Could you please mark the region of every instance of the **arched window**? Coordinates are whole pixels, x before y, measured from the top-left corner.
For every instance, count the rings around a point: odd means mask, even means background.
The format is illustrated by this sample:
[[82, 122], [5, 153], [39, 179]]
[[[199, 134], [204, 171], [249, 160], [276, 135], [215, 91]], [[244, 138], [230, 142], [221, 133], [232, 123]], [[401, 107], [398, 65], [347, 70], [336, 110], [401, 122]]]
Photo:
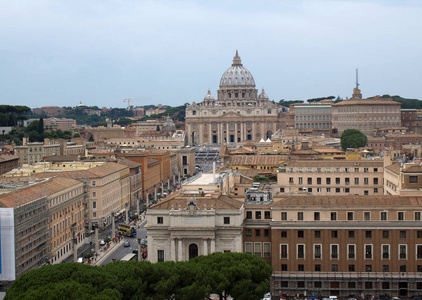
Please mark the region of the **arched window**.
[[198, 246], [195, 244], [190, 244], [189, 247], [189, 260], [198, 256]]

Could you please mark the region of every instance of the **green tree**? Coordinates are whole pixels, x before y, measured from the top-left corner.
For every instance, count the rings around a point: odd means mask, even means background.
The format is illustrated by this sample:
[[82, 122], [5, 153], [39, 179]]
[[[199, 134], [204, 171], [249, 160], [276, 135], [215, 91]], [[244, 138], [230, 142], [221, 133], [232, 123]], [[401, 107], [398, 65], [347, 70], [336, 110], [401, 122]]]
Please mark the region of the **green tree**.
[[44, 132], [44, 126], [43, 117], [40, 117], [39, 122], [38, 133], [42, 135]]
[[347, 129], [342, 133], [341, 138], [341, 146], [344, 152], [348, 148], [358, 148], [363, 147], [367, 145], [367, 138], [365, 134], [364, 134], [360, 131], [356, 129]]
[[206, 281], [211, 287], [212, 293], [220, 294], [220, 299], [226, 299], [229, 295], [237, 300], [260, 300], [266, 292], [270, 289], [270, 277], [272, 273], [272, 267], [261, 258], [254, 255], [243, 253], [226, 253], [216, 252], [207, 256], [200, 256], [188, 262], [202, 265], [206, 272]]
[[94, 138], [93, 135], [90, 135], [89, 140], [89, 142], [94, 142]]
[[117, 122], [114, 123], [119, 125], [122, 126], [126, 126], [134, 122], [132, 119], [125, 117], [120, 118]]
[[80, 137], [80, 133], [79, 132], [75, 132], [73, 135], [74, 138], [76, 138]]

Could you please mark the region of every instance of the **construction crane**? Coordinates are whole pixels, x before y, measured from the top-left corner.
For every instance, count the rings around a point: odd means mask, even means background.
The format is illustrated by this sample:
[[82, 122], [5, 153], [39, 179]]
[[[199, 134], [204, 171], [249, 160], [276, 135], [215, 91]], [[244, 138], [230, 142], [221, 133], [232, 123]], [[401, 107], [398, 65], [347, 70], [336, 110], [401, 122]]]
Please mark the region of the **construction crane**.
[[128, 107], [127, 110], [130, 110], [131, 105], [130, 107], [131, 102], [136, 102], [141, 101], [150, 100], [150, 98], [127, 98], [129, 99], [124, 99], [123, 102], [127, 102], [128, 103]]

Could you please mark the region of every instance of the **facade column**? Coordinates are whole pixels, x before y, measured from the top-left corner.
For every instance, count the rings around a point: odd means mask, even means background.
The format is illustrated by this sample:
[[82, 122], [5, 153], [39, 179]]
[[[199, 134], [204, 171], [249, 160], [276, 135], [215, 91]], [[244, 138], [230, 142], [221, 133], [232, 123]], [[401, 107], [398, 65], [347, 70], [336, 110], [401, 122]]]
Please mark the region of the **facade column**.
[[252, 141], [255, 141], [255, 126], [256, 128], [255, 122], [252, 121]]
[[154, 190], [154, 200], [157, 201], [157, 188], [155, 185]]
[[183, 261], [183, 250], [182, 239], [179, 239], [178, 242], [178, 257], [177, 261]]
[[227, 123], [226, 124], [226, 142], [228, 143], [230, 142], [229, 135], [230, 135], [229, 132], [230, 124], [228, 124], [231, 122], [229, 122]]
[[212, 130], [212, 122], [210, 122], [209, 125], [209, 135], [208, 144], [212, 144], [213, 142], [213, 140], [212, 135], [213, 137]]
[[208, 244], [207, 239], [204, 239], [203, 242], [203, 246], [204, 250], [203, 251], [203, 255], [208, 255]]
[[242, 141], [246, 140], [244, 134], [244, 123], [242, 120], [241, 125], [241, 141]]
[[112, 212], [112, 221], [111, 219], [112, 223], [112, 231], [111, 236], [114, 240], [115, 236], [115, 214], [116, 213]]
[[211, 250], [210, 254], [211, 254], [215, 252], [215, 239], [211, 239]]
[[234, 122], [234, 130], [235, 128], [234, 136], [234, 140], [236, 144], [238, 140], [238, 138], [237, 140], [238, 134], [238, 126], [237, 122]]
[[95, 228], [95, 252], [98, 253], [99, 253], [99, 247], [98, 232], [98, 225], [96, 225]]
[[138, 242], [137, 246], [138, 252], [138, 261], [142, 261], [142, 257], [141, 246], [141, 240], [142, 239], [138, 238]]
[[203, 128], [203, 124], [202, 121], [199, 125], [199, 144], [201, 144], [202, 146], [203, 142], [203, 132], [204, 132]]
[[262, 137], [265, 141], [266, 139], [267, 138], [263, 138], [266, 137], [266, 131], [264, 130], [265, 128], [265, 121], [261, 121], [261, 139]]
[[171, 239], [171, 259], [172, 261], [176, 261], [176, 250], [175, 239]]
[[76, 223], [72, 225], [72, 238], [73, 258], [73, 262], [77, 262], [78, 257], [77, 250], [77, 245], [76, 228]]

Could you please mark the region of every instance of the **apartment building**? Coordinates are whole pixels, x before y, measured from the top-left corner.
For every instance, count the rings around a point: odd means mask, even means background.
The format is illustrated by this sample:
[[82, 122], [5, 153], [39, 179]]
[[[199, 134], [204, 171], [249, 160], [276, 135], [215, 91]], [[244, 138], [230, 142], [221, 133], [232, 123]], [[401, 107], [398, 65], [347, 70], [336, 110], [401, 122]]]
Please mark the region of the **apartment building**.
[[277, 189], [274, 194], [284, 194], [305, 193], [313, 195], [383, 195], [384, 191], [383, 182], [383, 177], [384, 161], [360, 160], [307, 160], [305, 161], [288, 161], [281, 167], [277, 176]]
[[387, 293], [391, 296], [409, 296], [420, 294], [422, 290], [422, 249], [421, 210], [422, 198], [395, 196], [301, 196], [281, 198], [275, 198], [273, 203], [251, 204], [245, 203], [245, 215], [243, 239], [245, 252], [261, 256], [274, 267], [271, 283], [272, 295], [283, 296], [314, 296], [319, 297], [331, 295], [346, 296], [363, 294], [368, 297]]
[[29, 142], [28, 138], [24, 137], [22, 146], [15, 146], [15, 155], [19, 156], [19, 167], [25, 164], [33, 164], [42, 160], [43, 157], [46, 156], [60, 155], [61, 148], [61, 144], [51, 140], [45, 139], [44, 142]]
[[[68, 257], [72, 255], [75, 248], [77, 249], [83, 244], [85, 236], [85, 198], [84, 185], [82, 181], [66, 178], [57, 177], [52, 179], [52, 182], [55, 186], [55, 190], [48, 197], [48, 206], [50, 218], [50, 222], [49, 226], [51, 235], [50, 248], [51, 255], [50, 264], [59, 263]], [[74, 245], [74, 238], [76, 242]]]
[[4, 174], [18, 167], [19, 163], [19, 157], [14, 155], [8, 155], [2, 154], [4, 155], [0, 155], [0, 175]]
[[397, 127], [401, 126], [401, 104], [389, 98], [382, 98], [378, 96], [370, 99], [362, 99], [362, 95], [357, 84], [353, 91], [352, 98], [336, 103], [332, 105], [332, 128], [337, 130], [340, 136], [345, 129], [355, 129], [359, 130], [368, 136], [373, 134], [375, 128], [384, 128]]
[[73, 253], [71, 229], [78, 235], [76, 247], [81, 246], [85, 234], [84, 225], [84, 196], [83, 183], [77, 180], [62, 178], [48, 178], [35, 181], [27, 181], [23, 183], [2, 183], [1, 186], [4, 193], [0, 195], [0, 207], [8, 207], [14, 209], [15, 244], [16, 278], [29, 271], [49, 263], [58, 263]]
[[121, 159], [117, 161], [118, 163], [126, 166], [129, 168], [130, 184], [130, 206], [134, 208], [137, 204], [137, 200], [138, 202], [142, 197], [142, 179], [141, 164], [138, 163], [130, 160], [125, 159]]
[[[85, 228], [90, 231], [94, 225], [103, 228], [111, 223], [112, 214], [123, 214], [128, 207], [130, 200], [130, 172], [127, 166], [113, 162], [108, 162], [98, 166], [85, 170], [61, 172], [55, 172], [54, 175], [58, 177], [70, 178], [80, 180], [84, 182], [84, 187], [86, 192], [85, 207]], [[51, 172], [34, 174], [33, 176], [41, 178], [51, 177]]]
[[72, 119], [60, 118], [51, 117], [53, 118], [49, 118], [43, 119], [44, 128], [52, 130], [56, 130], [58, 129], [63, 131], [75, 129], [76, 127], [76, 120]]
[[29, 142], [28, 138], [24, 137], [22, 146], [15, 146], [15, 153], [19, 158], [19, 168], [24, 164], [28, 164], [30, 165], [42, 161], [44, 157], [63, 155], [84, 155], [86, 147], [84, 143], [69, 142], [66, 140], [61, 139], [56, 141], [45, 138], [43, 142]]
[[317, 132], [324, 132], [329, 133], [331, 132], [332, 124], [331, 120], [332, 116], [332, 104], [335, 103], [331, 100], [327, 99], [316, 103], [312, 103], [292, 104], [290, 107], [290, 113], [294, 113], [295, 128], [308, 129], [312, 129]]
[[405, 164], [402, 166], [398, 163], [394, 163], [389, 165], [384, 168], [385, 192], [383, 192], [387, 195], [417, 196], [422, 196], [422, 166], [415, 164]]
[[421, 134], [411, 133], [390, 133], [392, 134], [387, 134], [385, 137], [385, 146], [393, 150], [403, 150], [403, 146], [406, 145], [422, 145], [422, 136]]
[[39, 108], [35, 108], [33, 109], [33, 113], [36, 115], [42, 115], [44, 114], [50, 117], [57, 116], [61, 114], [65, 113], [65, 109], [57, 106], [46, 106]]
[[142, 198], [149, 200], [153, 198], [153, 195], [157, 195], [157, 190], [161, 185], [162, 181], [162, 177], [161, 173], [163, 169], [162, 162], [149, 156], [147, 151], [131, 151], [127, 153], [118, 153], [118, 157], [127, 159], [141, 164], [142, 175]]

